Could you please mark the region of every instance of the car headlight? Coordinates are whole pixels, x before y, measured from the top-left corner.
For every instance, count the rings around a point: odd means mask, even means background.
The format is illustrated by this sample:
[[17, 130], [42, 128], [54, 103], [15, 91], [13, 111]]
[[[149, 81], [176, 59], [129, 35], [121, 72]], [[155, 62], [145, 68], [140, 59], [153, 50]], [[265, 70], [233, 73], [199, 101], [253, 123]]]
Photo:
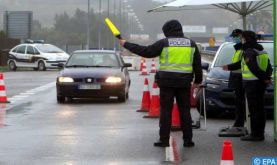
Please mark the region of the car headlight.
[[58, 81], [62, 83], [69, 83], [74, 82], [73, 78], [69, 77], [59, 77]]
[[119, 83], [123, 80], [119, 77], [109, 77], [104, 81], [107, 83]]

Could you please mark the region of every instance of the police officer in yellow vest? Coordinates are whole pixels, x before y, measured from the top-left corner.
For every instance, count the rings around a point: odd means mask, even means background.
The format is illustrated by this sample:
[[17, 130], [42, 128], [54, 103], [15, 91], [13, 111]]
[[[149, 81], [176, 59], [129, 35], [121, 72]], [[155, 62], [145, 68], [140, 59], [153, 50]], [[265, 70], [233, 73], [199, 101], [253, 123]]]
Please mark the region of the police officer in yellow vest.
[[201, 84], [202, 78], [201, 57], [195, 42], [185, 37], [183, 33], [181, 24], [176, 20], [170, 20], [164, 24], [162, 29], [166, 38], [160, 40], [149, 46], [142, 46], [128, 42], [124, 40], [120, 40], [120, 44], [132, 52], [140, 56], [148, 58], [160, 57], [160, 67], [155, 77], [159, 87], [160, 87], [160, 103], [161, 107], [160, 126], [160, 132], [159, 130], [160, 139], [154, 143], [154, 146], [161, 147], [165, 147], [169, 146], [169, 141], [173, 106], [175, 97], [179, 108], [181, 122], [181, 126], [183, 133], [184, 147], [190, 147], [194, 146], [194, 142], [192, 140], [192, 121], [190, 111], [190, 90], [192, 81], [194, 80], [194, 84], [197, 88]]
[[242, 73], [243, 83], [245, 90], [248, 103], [249, 113], [250, 111], [250, 117], [251, 133], [241, 138], [241, 140], [246, 141], [260, 141], [264, 140], [264, 132], [266, 119], [264, 107], [264, 95], [266, 86], [271, 83], [272, 67], [267, 53], [261, 45], [257, 43], [257, 37], [255, 32], [249, 31], [244, 31], [242, 34], [243, 53], [243, 57], [240, 64], [237, 65], [236, 69], [241, 68]]
[[235, 97], [236, 115], [235, 122], [233, 125], [233, 127], [244, 127], [245, 115], [245, 108], [244, 89], [242, 83], [242, 78], [241, 69], [233, 69], [232, 66], [241, 63], [242, 55], [242, 45], [241, 40], [242, 32], [244, 32], [240, 29], [237, 29], [233, 30], [230, 36], [233, 38], [233, 42], [237, 43], [234, 46], [235, 52], [232, 58], [232, 64], [225, 66], [224, 67], [225, 70], [231, 70], [229, 80], [229, 88], [234, 89], [235, 91]]

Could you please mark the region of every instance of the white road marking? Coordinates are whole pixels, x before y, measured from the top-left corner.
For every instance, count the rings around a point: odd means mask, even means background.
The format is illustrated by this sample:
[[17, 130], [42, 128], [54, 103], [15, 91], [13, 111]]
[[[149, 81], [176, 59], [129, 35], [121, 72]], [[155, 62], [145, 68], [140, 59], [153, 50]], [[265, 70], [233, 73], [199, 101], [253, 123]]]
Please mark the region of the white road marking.
[[15, 102], [22, 100], [31, 96], [31, 95], [35, 95], [36, 93], [44, 91], [55, 86], [55, 82], [52, 82], [45, 85], [41, 86], [40, 86], [36, 88], [29, 90], [26, 91], [14, 96], [10, 98], [7, 99], [13, 103], [17, 103]]

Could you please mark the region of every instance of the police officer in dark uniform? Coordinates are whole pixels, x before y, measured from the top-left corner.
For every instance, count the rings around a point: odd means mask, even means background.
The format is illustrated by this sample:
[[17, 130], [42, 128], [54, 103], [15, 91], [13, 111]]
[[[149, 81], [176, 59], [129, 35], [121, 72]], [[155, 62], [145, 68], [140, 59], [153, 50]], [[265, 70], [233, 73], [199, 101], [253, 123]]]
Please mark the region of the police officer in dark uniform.
[[183, 33], [181, 24], [176, 20], [170, 20], [164, 24], [162, 29], [166, 38], [158, 41], [151, 45], [147, 46], [142, 46], [127, 42], [124, 40], [120, 40], [120, 44], [130, 51], [143, 57], [149, 58], [160, 57], [160, 67], [155, 77], [159, 87], [160, 87], [160, 103], [161, 107], [160, 124], [160, 129], [159, 133], [160, 137], [159, 141], [155, 142], [153, 146], [161, 147], [165, 147], [169, 146], [170, 131], [171, 127], [172, 111], [175, 97], [180, 112], [181, 126], [183, 133], [184, 147], [190, 147], [194, 146], [194, 142], [192, 140], [192, 121], [190, 111], [190, 92], [191, 84], [193, 80], [196, 87], [199, 87], [202, 81], [201, 57], [195, 42], [185, 37]]
[[243, 53], [243, 57], [241, 63], [233, 67], [237, 69], [241, 68], [242, 71], [243, 85], [245, 89], [246, 97], [247, 98], [250, 117], [251, 133], [248, 135], [242, 137], [241, 140], [246, 141], [260, 141], [264, 140], [264, 133], [266, 118], [264, 107], [264, 95], [267, 84], [268, 86], [271, 82], [272, 68], [267, 52], [264, 50], [263, 46], [257, 43], [257, 37], [255, 32], [249, 31], [244, 31], [242, 34]]
[[233, 64], [222, 67], [226, 70], [231, 70], [229, 80], [229, 88], [234, 89], [235, 91], [235, 109], [236, 107], [235, 115], [236, 113], [235, 121], [233, 125], [233, 127], [244, 127], [245, 115], [245, 106], [244, 91], [242, 82], [242, 78], [241, 69], [233, 69], [232, 66], [241, 63], [242, 55], [243, 50], [242, 49], [241, 36], [243, 31], [240, 29], [236, 29], [234, 30], [233, 30], [230, 36], [233, 38], [233, 42], [237, 43], [234, 46], [235, 52], [232, 58], [232, 63]]

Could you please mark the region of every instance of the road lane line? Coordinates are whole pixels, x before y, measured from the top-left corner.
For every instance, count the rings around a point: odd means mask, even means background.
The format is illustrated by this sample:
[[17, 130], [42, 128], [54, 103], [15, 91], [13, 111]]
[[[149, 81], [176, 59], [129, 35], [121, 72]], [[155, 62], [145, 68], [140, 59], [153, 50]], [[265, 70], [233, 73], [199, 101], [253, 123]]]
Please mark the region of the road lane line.
[[37, 87], [33, 89], [30, 89], [17, 95], [13, 96], [10, 98], [7, 99], [12, 101], [12, 103], [16, 103], [16, 102], [29, 97], [36, 94], [36, 93], [44, 91], [55, 86], [56, 82], [53, 82], [46, 84], [42, 86]]

